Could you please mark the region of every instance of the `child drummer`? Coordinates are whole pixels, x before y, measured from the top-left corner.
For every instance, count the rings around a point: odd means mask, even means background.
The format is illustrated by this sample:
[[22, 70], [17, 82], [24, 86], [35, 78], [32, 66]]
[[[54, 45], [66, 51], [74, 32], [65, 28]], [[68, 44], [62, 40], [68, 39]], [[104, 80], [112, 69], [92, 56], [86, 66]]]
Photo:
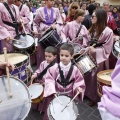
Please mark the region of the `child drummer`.
[[47, 69], [55, 64], [55, 60], [57, 55], [57, 49], [54, 47], [50, 46], [46, 48], [45, 51], [45, 59], [39, 66], [39, 67], [32, 76], [32, 78], [31, 76], [32, 81], [37, 78], [38, 79], [40, 80], [41, 81], [39, 82], [44, 84], [45, 80], [45, 75], [47, 71]]
[[[48, 68], [49, 68], [55, 64], [55, 60], [57, 55], [57, 49], [54, 47], [50, 46], [46, 48], [45, 51], [45, 59], [47, 60], [45, 60], [41, 63], [39, 67], [32, 76], [31, 78], [31, 82], [34, 82], [32, 81], [36, 79], [43, 85], [44, 85], [46, 73]], [[38, 110], [42, 112], [43, 111], [45, 111], [41, 109], [44, 108], [43, 109], [45, 108], [41, 107], [43, 108], [40, 107], [43, 106], [44, 103], [43, 101], [43, 104], [40, 100], [40, 103], [34, 104], [32, 104], [32, 108], [35, 109], [37, 109], [38, 108]], [[37, 107], [39, 106], [39, 108]]]
[[[49, 104], [49, 102], [54, 98], [54, 94], [58, 94], [56, 93], [67, 95], [73, 98], [75, 94], [79, 91], [80, 93], [77, 98], [80, 101], [84, 100], [83, 99], [85, 89], [85, 85], [83, 77], [80, 71], [77, 67], [72, 65], [71, 60], [73, 58], [74, 50], [73, 46], [70, 44], [64, 43], [60, 48], [60, 63], [58, 64], [56, 64], [50, 68], [48, 70], [46, 74], [45, 85], [44, 96], [47, 100], [46, 104], [50, 105]], [[43, 120], [47, 120], [47, 111], [44, 116]]]

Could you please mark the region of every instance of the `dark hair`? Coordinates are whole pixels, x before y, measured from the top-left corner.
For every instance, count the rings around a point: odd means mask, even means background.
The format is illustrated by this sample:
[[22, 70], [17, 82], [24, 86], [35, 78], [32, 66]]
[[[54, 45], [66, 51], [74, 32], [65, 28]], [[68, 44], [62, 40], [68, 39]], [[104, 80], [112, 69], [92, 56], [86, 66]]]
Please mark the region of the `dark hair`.
[[89, 31], [91, 32], [89, 33], [91, 33], [95, 32], [96, 29], [96, 36], [94, 37], [98, 38], [99, 38], [99, 37], [107, 25], [107, 15], [106, 11], [102, 9], [99, 9], [95, 11], [95, 14], [97, 18], [97, 21], [95, 25], [93, 24]]
[[71, 55], [75, 54], [74, 53], [74, 49], [72, 45], [67, 43], [64, 43], [60, 48], [60, 52], [62, 50], [66, 50], [70, 52]]
[[45, 50], [45, 52], [52, 53], [53, 55], [57, 55], [57, 49], [55, 47], [51, 46], [47, 47]]
[[83, 16], [85, 14], [84, 10], [80, 9], [77, 9], [74, 16], [75, 21], [79, 16]]
[[120, 13], [120, 7], [117, 12]]
[[94, 14], [93, 13], [96, 8], [97, 7], [93, 4], [90, 4], [88, 7], [89, 16], [90, 15]]

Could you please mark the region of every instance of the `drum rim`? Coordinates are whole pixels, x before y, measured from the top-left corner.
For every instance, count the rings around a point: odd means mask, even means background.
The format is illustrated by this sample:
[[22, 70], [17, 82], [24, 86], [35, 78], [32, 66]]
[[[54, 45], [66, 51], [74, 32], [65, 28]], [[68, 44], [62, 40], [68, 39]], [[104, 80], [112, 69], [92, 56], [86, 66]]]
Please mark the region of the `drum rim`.
[[[54, 119], [52, 115], [51, 116], [51, 111], [49, 115], [48, 114], [49, 110], [50, 112], [50, 105], [53, 101], [53, 100], [58, 98], [54, 98], [50, 103], [47, 108], [47, 112], [48, 118], [50, 116]], [[72, 97], [67, 95], [59, 94], [59, 96], [65, 96], [71, 99], [69, 100], [72, 100]], [[79, 112], [78, 107], [75, 102], [76, 101], [72, 101], [77, 107], [77, 110], [79, 114]], [[76, 119], [78, 118], [77, 116]]]
[[[112, 50], [112, 54], [118, 59], [118, 52], [114, 47]], [[114, 52], [114, 51], [117, 52], [117, 57]]]
[[[21, 64], [23, 64], [24, 61], [24, 64], [29, 63], [26, 61], [29, 61], [29, 56], [25, 53], [21, 51], [22, 52], [14, 51], [16, 52], [10, 51], [8, 51], [7, 54], [13, 53], [17, 53], [26, 55], [28, 57], [26, 59], [16, 64], [13, 65], [16, 65], [18, 67], [22, 67]], [[3, 54], [5, 53], [0, 53], [0, 55]]]
[[[28, 49], [32, 47], [33, 46], [35, 46], [35, 41], [34, 37], [30, 34], [25, 34], [32, 37], [33, 39], [33, 44], [31, 46], [24, 48], [19, 48], [14, 45], [14, 40], [12, 43], [14, 47], [20, 50]], [[24, 33], [20, 33], [22, 34], [19, 34], [13, 38], [17, 39], [17, 37], [21, 36], [19, 35], [24, 35]]]
[[[28, 94], [29, 102], [28, 101], [29, 105], [29, 109], [28, 110], [22, 119], [23, 120], [26, 118], [29, 113], [29, 112], [31, 108], [31, 99], [29, 91], [26, 85], [23, 81], [18, 78], [13, 77], [15, 76], [10, 76], [10, 78], [16, 79], [18, 81], [22, 84], [23, 84], [23, 85], [25, 88]], [[6, 77], [7, 79], [7, 75], [4, 75], [5, 78]], [[4, 76], [1, 76], [0, 77], [1, 78]]]
[[97, 73], [97, 81], [100, 82], [105, 83], [103, 84], [111, 85], [111, 82], [113, 81], [110, 81], [102, 79], [99, 77], [101, 73], [110, 72], [114, 71], [112, 70], [114, 69], [108, 69], [110, 70], [99, 71], [101, 72]]

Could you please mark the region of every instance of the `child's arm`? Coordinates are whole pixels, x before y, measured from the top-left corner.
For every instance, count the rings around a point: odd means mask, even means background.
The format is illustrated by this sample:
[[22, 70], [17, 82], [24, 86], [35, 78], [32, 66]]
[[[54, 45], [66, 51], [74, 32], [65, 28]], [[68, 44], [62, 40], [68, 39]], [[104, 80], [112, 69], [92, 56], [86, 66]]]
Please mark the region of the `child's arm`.
[[74, 96], [76, 94], [78, 90], [82, 90], [83, 91], [79, 93], [81, 94], [78, 96], [78, 100], [79, 98], [81, 102], [82, 101], [84, 96], [85, 88], [85, 84], [84, 79], [81, 73], [80, 74], [80, 70], [76, 67], [74, 65], [75, 69], [75, 81], [73, 86], [73, 90]]
[[50, 68], [49, 68], [46, 74], [45, 83], [44, 96], [45, 97], [49, 96], [56, 93], [55, 84], [55, 78], [56, 74], [55, 76], [56, 73], [54, 68], [52, 67]]

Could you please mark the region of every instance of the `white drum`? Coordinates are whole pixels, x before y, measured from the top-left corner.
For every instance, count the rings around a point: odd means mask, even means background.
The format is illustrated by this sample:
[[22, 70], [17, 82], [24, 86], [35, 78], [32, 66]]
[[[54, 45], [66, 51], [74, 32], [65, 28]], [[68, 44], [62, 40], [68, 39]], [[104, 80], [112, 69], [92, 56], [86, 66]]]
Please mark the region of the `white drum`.
[[[67, 107], [65, 109], [65, 107], [71, 100], [71, 98], [67, 96], [61, 95], [57, 97], [59, 98], [57, 99], [58, 98], [54, 98], [52, 102], [50, 104], [47, 110], [47, 115], [48, 113], [49, 120], [76, 120], [78, 116], [78, 110], [77, 106], [74, 101]], [[61, 105], [59, 101], [59, 99], [62, 103]]]
[[31, 97], [32, 103], [39, 103], [42, 99], [43, 101], [43, 86], [42, 85], [38, 83], [35, 83], [33, 84], [28, 87]]
[[13, 96], [11, 99], [9, 95], [8, 81], [6, 76], [1, 76], [0, 79], [0, 102], [1, 100], [0, 105], [0, 120], [24, 120], [28, 114], [30, 110], [31, 106], [31, 100], [29, 92], [27, 86], [20, 80], [16, 78], [12, 77], [10, 77], [11, 90], [13, 95]]

